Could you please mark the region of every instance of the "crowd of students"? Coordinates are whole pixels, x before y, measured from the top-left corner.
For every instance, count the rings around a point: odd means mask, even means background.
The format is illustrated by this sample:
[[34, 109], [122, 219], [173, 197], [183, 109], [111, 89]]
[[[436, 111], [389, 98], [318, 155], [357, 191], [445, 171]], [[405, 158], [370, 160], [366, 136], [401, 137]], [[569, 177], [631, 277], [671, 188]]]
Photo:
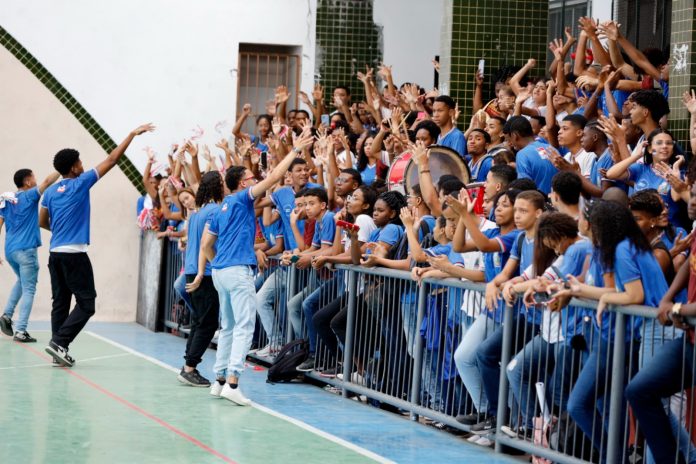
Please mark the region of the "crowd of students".
[[[545, 383], [554, 413], [567, 413], [591, 441], [600, 460], [607, 460], [607, 408], [598, 406], [609, 392], [613, 370], [627, 370], [625, 396], [649, 449], [651, 462], [683, 462], [696, 456], [688, 433], [667, 399], [692, 387], [694, 334], [683, 318], [696, 314], [692, 221], [696, 218], [696, 166], [668, 129], [668, 57], [656, 50], [639, 51], [621, 35], [617, 23], [581, 18], [579, 38], [570, 34], [549, 44], [555, 60], [531, 79], [537, 61], [502, 68], [491, 78], [477, 72], [474, 102], [461, 102], [409, 82], [397, 87], [388, 65], [356, 73], [364, 88], [364, 100], [354, 102], [347, 85], [333, 88], [326, 108], [324, 90], [318, 83], [310, 95], [301, 93], [302, 108], [289, 109], [289, 89], [279, 86], [268, 114], [256, 115], [255, 134], [241, 132], [255, 109], [246, 103], [232, 131], [236, 142], [219, 141], [220, 158], [190, 141], [172, 147], [167, 161], [160, 166], [150, 151], [143, 178], [147, 193], [139, 204], [138, 225], [178, 242], [186, 263], [175, 287], [190, 309], [191, 325], [179, 381], [203, 388], [243, 406], [250, 403], [238, 387], [258, 317], [269, 344], [255, 354], [272, 357], [282, 344], [274, 327], [278, 297], [288, 266], [330, 274], [313, 287], [308, 284], [286, 306], [295, 337], [308, 337], [310, 356], [297, 370], [316, 370], [331, 378], [337, 369], [322, 365], [316, 350], [319, 342], [335, 357], [345, 342], [348, 308], [344, 273], [332, 267], [339, 264], [409, 270], [413, 280], [454, 278], [485, 284], [485, 294], [452, 291], [437, 302], [460, 328], [451, 355], [459, 381], [474, 406], [468, 411], [450, 410], [475, 433], [472, 441], [488, 445], [487, 434], [496, 428], [500, 368], [506, 369], [517, 413], [507, 429], [515, 436], [530, 438], [538, 408], [529, 393], [538, 380]], [[6, 258], [20, 278], [0, 324], [6, 334], [21, 289], [27, 293], [22, 307], [30, 306], [30, 275], [20, 273], [21, 259], [12, 246], [21, 204], [33, 209], [52, 177], [36, 188], [31, 173], [14, 178], [20, 191], [0, 211], [8, 231]], [[656, 308], [657, 319], [626, 318], [625, 335], [630, 344], [624, 366], [611, 365], [617, 318], [610, 305], [644, 305]], [[479, 199], [457, 175], [432, 176], [432, 146], [451, 148], [468, 168], [470, 182], [483, 182]], [[389, 166], [409, 152], [418, 171], [418, 182], [389, 190]], [[395, 298], [409, 357], [421, 329], [415, 327], [416, 307], [409, 298]], [[357, 305], [356, 331], [376, 326], [386, 340], [395, 333], [369, 309], [373, 302]], [[196, 369], [219, 326], [217, 354], [212, 383]], [[503, 312], [513, 311], [514, 337], [512, 361], [503, 367]], [[691, 116], [689, 148], [696, 149], [696, 95], [686, 93], [682, 99]], [[63, 363], [69, 341], [54, 326], [54, 358]], [[457, 126], [461, 109], [470, 104], [473, 115], [463, 132]], [[568, 304], [573, 296], [597, 301], [596, 311]], [[362, 381], [367, 359], [359, 359], [353, 381]], [[361, 301], [375, 300], [366, 282], [358, 290]], [[21, 310], [17, 330], [25, 335], [28, 310]], [[76, 172], [86, 188], [96, 180]], [[269, 258], [280, 255], [280, 265], [269, 268]], [[35, 253], [36, 240], [21, 245]], [[483, 101], [489, 83], [492, 100]], [[326, 302], [331, 285], [339, 288]]]

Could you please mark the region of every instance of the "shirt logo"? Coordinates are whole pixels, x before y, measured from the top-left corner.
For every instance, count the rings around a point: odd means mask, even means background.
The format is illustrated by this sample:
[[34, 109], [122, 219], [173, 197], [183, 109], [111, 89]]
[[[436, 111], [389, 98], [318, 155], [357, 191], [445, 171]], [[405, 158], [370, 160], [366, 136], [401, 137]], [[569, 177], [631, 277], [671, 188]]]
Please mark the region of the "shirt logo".
[[221, 208], [222, 213], [223, 212], [227, 211], [228, 207], [228, 206], [225, 202]]
[[62, 193], [65, 192], [66, 188], [66, 187], [67, 186], [63, 185], [59, 187], [58, 187], [57, 191], [58, 193]]
[[668, 182], [666, 181], [664, 182], [662, 182], [657, 189], [658, 193], [662, 194], [660, 195], [664, 195], [668, 194], [670, 190], [670, 186]]

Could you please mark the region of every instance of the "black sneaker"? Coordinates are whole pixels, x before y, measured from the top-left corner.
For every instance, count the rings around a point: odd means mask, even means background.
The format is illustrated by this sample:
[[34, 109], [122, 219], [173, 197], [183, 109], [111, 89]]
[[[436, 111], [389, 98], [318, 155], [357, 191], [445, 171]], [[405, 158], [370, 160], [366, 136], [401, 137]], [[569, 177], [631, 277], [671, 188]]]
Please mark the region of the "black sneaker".
[[0, 318], [0, 331], [4, 334], [10, 337], [14, 335], [14, 332], [12, 326], [12, 322], [11, 318], [6, 315], [3, 314]]
[[37, 341], [36, 339], [30, 336], [28, 332], [24, 331], [21, 332], [19, 331], [14, 334], [13, 340], [17, 342], [24, 343], [33, 343]]
[[485, 420], [485, 413], [472, 413], [467, 415], [460, 414], [456, 416], [456, 421], [464, 425], [472, 426], [476, 424]]
[[68, 350], [65, 348], [58, 345], [51, 341], [45, 349], [45, 351], [53, 357], [55, 361], [56, 361], [64, 367], [72, 367], [75, 363], [74, 359], [68, 355]]
[[210, 382], [206, 378], [202, 377], [197, 369], [195, 369], [191, 372], [186, 372], [183, 367], [177, 378], [181, 383], [195, 387], [210, 387]]
[[494, 430], [495, 430], [496, 426], [496, 417], [490, 416], [483, 421], [475, 424], [471, 428], [471, 432], [475, 434], [481, 435], [489, 433]]
[[297, 366], [296, 370], [302, 372], [307, 372], [315, 370], [315, 359], [314, 355], [310, 355], [307, 359], [307, 360], [302, 363], [298, 366]]
[[332, 368], [324, 370], [318, 374], [322, 377], [329, 378], [335, 378], [338, 372], [338, 368]]

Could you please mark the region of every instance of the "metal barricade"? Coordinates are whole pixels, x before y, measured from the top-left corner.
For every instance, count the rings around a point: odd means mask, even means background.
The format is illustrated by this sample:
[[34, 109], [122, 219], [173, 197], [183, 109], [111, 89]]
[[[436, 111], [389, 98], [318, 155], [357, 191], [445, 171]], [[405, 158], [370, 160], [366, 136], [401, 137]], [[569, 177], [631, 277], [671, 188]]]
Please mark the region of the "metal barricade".
[[191, 302], [189, 295], [185, 291], [185, 276], [183, 273], [183, 254], [178, 248], [178, 241], [168, 240], [164, 248], [164, 258], [162, 264], [162, 271], [161, 300], [163, 303], [163, 322], [165, 329], [177, 334], [182, 335], [188, 333], [189, 318]]

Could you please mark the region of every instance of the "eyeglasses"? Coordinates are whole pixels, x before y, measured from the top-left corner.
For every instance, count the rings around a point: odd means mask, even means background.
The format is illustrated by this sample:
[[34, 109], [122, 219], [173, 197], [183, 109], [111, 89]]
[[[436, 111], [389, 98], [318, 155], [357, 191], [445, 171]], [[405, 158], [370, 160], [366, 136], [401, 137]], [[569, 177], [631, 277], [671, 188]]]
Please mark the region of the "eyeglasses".
[[250, 176], [246, 178], [243, 179], [244, 182], [254, 179], [255, 179], [255, 176], [251, 175], [253, 176]]
[[657, 140], [653, 141], [653, 143], [658, 146], [664, 145], [668, 146], [672, 146], [674, 145], [674, 141], [670, 140]]

